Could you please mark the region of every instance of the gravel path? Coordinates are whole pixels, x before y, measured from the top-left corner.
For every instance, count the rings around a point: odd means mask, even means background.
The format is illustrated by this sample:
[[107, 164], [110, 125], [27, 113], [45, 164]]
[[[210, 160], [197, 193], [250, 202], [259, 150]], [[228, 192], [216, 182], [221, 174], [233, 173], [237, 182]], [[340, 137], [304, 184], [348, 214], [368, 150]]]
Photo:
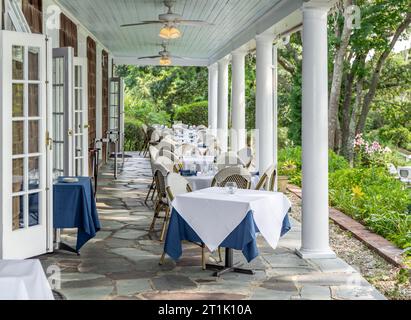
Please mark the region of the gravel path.
[[[396, 267], [389, 263], [371, 250], [361, 242], [353, 237], [349, 232], [343, 230], [338, 226], [331, 222], [330, 227], [330, 240], [331, 246], [338, 256], [356, 269], [365, 278], [390, 300], [411, 300], [411, 277], [410, 279], [407, 271]], [[293, 204], [292, 217], [301, 222], [301, 199], [294, 194], [290, 193], [288, 195]]]

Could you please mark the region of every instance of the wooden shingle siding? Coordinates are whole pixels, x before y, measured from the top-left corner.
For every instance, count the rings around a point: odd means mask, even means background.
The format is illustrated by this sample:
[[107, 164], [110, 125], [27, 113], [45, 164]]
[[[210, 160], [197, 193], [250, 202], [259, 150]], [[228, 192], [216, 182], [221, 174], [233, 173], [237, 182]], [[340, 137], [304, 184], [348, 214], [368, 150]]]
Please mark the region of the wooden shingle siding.
[[66, 16], [62, 13], [60, 16], [60, 47], [73, 47], [75, 56], [78, 56], [78, 34], [77, 25], [73, 22]]
[[33, 33], [37, 33], [41, 34], [42, 32], [43, 26], [42, 28], [43, 23], [42, 10], [42, 0], [23, 0], [22, 3], [22, 10], [25, 17]]
[[[107, 52], [103, 50], [102, 53], [102, 132], [104, 137], [108, 130], [109, 106], [109, 70], [108, 71], [109, 63], [109, 56]], [[104, 144], [103, 151], [103, 159], [106, 163], [107, 153], [105, 149], [106, 147]]]

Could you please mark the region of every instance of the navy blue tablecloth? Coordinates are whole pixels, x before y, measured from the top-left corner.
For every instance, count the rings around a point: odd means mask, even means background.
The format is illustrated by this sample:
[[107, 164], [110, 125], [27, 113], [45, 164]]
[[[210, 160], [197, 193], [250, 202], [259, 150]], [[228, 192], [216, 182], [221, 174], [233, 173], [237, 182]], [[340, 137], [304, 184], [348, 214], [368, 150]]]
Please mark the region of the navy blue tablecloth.
[[83, 245], [96, 236], [96, 234], [101, 228], [95, 201], [91, 179], [88, 177], [79, 177], [79, 182], [73, 183], [66, 183], [62, 182], [62, 177], [54, 186], [53, 190], [54, 200], [54, 229], [76, 228], [78, 229], [76, 250], [79, 252]]
[[[220, 247], [233, 249], [241, 251], [249, 263], [259, 255], [256, 238], [259, 231], [255, 223], [252, 212], [250, 211], [239, 225], [223, 242]], [[188, 241], [198, 243], [203, 242], [200, 238], [175, 209], [173, 209], [166, 238], [164, 250], [173, 260], [177, 261], [182, 256], [182, 241]], [[291, 225], [288, 214], [287, 215], [284, 220], [281, 235], [281, 237], [288, 233], [291, 229]]]

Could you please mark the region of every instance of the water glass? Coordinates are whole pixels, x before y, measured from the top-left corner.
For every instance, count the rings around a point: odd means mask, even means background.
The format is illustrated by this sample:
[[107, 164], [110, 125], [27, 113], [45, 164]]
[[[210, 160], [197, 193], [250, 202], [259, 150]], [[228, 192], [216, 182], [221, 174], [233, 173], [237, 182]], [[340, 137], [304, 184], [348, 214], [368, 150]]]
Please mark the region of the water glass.
[[238, 188], [238, 185], [234, 182], [228, 182], [226, 185], [227, 190], [229, 194], [235, 194]]

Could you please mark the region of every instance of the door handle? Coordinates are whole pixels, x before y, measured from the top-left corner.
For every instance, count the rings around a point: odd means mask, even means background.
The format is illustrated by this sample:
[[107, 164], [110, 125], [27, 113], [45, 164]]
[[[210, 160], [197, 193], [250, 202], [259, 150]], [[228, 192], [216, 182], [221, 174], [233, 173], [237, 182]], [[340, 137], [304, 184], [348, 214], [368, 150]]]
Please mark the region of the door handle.
[[90, 126], [87, 124], [88, 125], [84, 125], [84, 129], [89, 129]]
[[50, 137], [50, 135], [49, 131], [46, 131], [46, 135], [45, 142], [47, 149], [48, 147], [51, 152], [52, 149], [54, 140]]

